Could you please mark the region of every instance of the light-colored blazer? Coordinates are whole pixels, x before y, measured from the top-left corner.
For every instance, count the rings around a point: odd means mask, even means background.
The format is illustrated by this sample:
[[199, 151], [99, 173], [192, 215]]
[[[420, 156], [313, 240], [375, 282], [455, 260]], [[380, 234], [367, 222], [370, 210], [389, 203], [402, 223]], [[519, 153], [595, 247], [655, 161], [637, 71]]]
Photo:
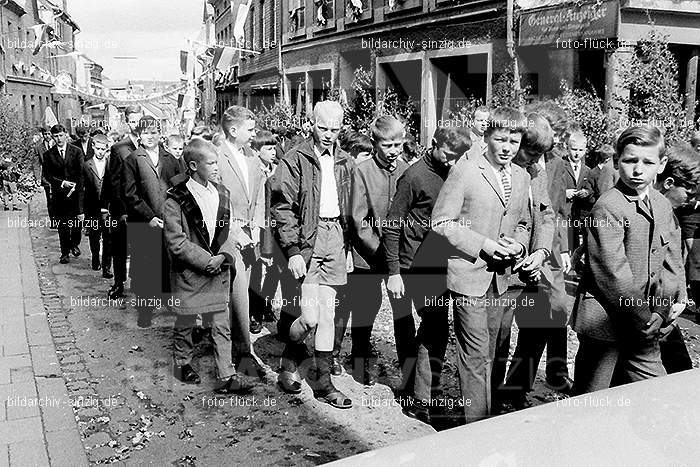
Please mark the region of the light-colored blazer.
[[448, 259], [447, 285], [450, 290], [463, 295], [479, 297], [485, 295], [495, 277], [498, 294], [506, 292], [512, 265], [493, 264], [482, 249], [486, 239], [497, 241], [502, 236], [512, 237], [527, 249], [530, 242], [531, 216], [529, 208], [529, 191], [530, 177], [525, 170], [516, 165], [512, 165], [512, 188], [510, 200], [507, 206], [495, 175], [487, 159], [483, 156], [473, 159], [462, 158], [452, 169], [440, 192], [433, 211], [432, 220], [433, 230], [444, 236], [456, 250]]
[[673, 214], [670, 202], [656, 190], [650, 189], [652, 214], [633, 192], [619, 181], [614, 188], [604, 193], [593, 208], [590, 225], [586, 230], [587, 262], [571, 320], [572, 329], [581, 334], [606, 341], [618, 341], [622, 338], [640, 338], [653, 312], [658, 312], [662, 317], [667, 318], [671, 302], [685, 298], [685, 275], [681, 253], [680, 229]]
[[237, 243], [244, 235], [250, 237], [255, 244], [259, 244], [260, 240], [261, 228], [265, 227], [265, 184], [266, 178], [260, 160], [248, 146], [243, 148], [248, 168], [249, 189], [247, 190], [239, 165], [230, 153], [228, 146], [223, 142], [218, 146], [219, 150], [218, 168], [222, 184], [229, 190], [231, 202], [231, 226], [234, 239]]

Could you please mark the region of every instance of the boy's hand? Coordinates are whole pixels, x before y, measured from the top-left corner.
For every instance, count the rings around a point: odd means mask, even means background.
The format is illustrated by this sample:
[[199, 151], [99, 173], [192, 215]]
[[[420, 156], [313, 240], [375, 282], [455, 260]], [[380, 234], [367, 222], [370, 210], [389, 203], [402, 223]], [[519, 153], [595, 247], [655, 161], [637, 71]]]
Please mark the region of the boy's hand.
[[405, 293], [405, 287], [402, 278], [399, 274], [395, 274], [389, 276], [386, 284], [387, 290], [393, 297], [397, 299], [402, 298]]
[[647, 324], [647, 328], [641, 332], [648, 338], [652, 338], [656, 337], [660, 330], [664, 320], [660, 314], [653, 312], [651, 318]]
[[205, 268], [205, 272], [212, 275], [218, 274], [220, 271], [220, 269], [225, 260], [225, 255], [216, 255], [211, 258]]
[[561, 268], [563, 273], [565, 274], [569, 272], [571, 270], [572, 266], [571, 257], [570, 259], [569, 253], [562, 252], [560, 255], [562, 260], [562, 263]]
[[303, 258], [299, 253], [289, 258], [288, 264], [288, 268], [292, 273], [293, 277], [296, 279], [300, 279], [306, 275], [307, 271], [305, 262]]
[[541, 273], [541, 268], [545, 258], [545, 253], [541, 250], [537, 250], [522, 261], [513, 267], [513, 272], [520, 272], [521, 277], [525, 278], [529, 282], [535, 282], [539, 280]]
[[486, 239], [482, 248], [485, 254], [490, 257], [497, 261], [504, 261], [510, 258], [510, 250], [506, 247], [495, 241], [490, 239]]
[[512, 259], [518, 258], [525, 252], [524, 248], [521, 244], [511, 237], [504, 236], [499, 239], [498, 243], [503, 246], [507, 248], [511, 254]]
[[571, 200], [574, 197], [577, 190], [575, 189], [566, 189], [565, 192], [566, 198], [567, 200]]
[[152, 228], [160, 228], [162, 229], [164, 225], [162, 220], [161, 219], [157, 217], [153, 217], [149, 223], [149, 226]]

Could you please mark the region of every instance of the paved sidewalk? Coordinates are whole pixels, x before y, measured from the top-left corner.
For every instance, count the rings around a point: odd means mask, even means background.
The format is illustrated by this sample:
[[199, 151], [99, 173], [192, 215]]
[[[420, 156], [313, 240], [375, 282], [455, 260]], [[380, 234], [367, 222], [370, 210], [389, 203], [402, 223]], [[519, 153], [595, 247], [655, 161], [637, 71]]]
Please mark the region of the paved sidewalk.
[[42, 300], [32, 249], [25, 206], [21, 212], [0, 211], [0, 323], [0, 466], [79, 466], [88, 464], [78, 430], [74, 413], [60, 368]]

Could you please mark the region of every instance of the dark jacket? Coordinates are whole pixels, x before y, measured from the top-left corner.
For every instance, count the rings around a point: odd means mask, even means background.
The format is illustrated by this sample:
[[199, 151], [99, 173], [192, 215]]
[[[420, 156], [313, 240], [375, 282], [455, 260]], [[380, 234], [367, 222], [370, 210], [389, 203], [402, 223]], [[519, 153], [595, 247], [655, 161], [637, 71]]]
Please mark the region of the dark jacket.
[[[164, 150], [164, 154], [160, 161], [163, 165], [161, 171], [161, 177], [170, 188], [186, 178], [182, 175], [186, 172], [186, 165], [183, 157], [176, 158], [170, 153]], [[172, 180], [178, 175], [182, 176], [177, 178], [178, 179]]]
[[[313, 151], [313, 139], [308, 139], [285, 155], [279, 164], [272, 178], [271, 199], [271, 213], [276, 225], [273, 230], [277, 241], [287, 259], [297, 254], [301, 254], [307, 263], [310, 261], [316, 238], [320, 207], [321, 173], [320, 162]], [[346, 240], [346, 250], [349, 246], [349, 228], [351, 221], [350, 198], [352, 173], [354, 169], [354, 160], [344, 151], [337, 146], [334, 151], [335, 163], [334, 169], [340, 210], [340, 220]]]
[[449, 172], [449, 168], [434, 163], [429, 153], [407, 168], [397, 183], [396, 192], [388, 213], [383, 231], [382, 248], [389, 274], [393, 275], [407, 269], [419, 270], [424, 269], [446, 268], [448, 254], [452, 249], [444, 237], [431, 230], [431, 215], [439, 193]]
[[128, 156], [124, 163], [123, 171], [124, 187], [123, 197], [126, 207], [126, 212], [129, 217], [129, 222], [150, 222], [154, 217], [163, 218], [163, 204], [165, 200], [165, 194], [168, 188], [167, 183], [161, 178], [163, 151], [159, 155], [159, 162], [157, 167], [153, 165], [149, 155], [143, 148], [139, 148]]
[[592, 169], [590, 171], [588, 179], [584, 187], [591, 192], [591, 202], [594, 203], [599, 199], [601, 195], [613, 187], [619, 178], [619, 174], [614, 168], [612, 158], [608, 162], [601, 167], [597, 165]]
[[565, 169], [563, 165], [565, 163], [562, 158], [552, 153], [547, 154], [545, 164], [548, 183], [548, 192], [552, 207], [555, 216], [554, 221], [555, 225], [551, 253], [552, 253], [551, 260], [555, 267], [560, 267], [562, 264], [560, 253], [569, 253], [569, 230], [566, 224], [567, 219], [570, 214], [570, 205], [567, 205], [565, 193], [565, 186], [561, 181], [564, 176]]
[[93, 137], [89, 137], [87, 145], [87, 151], [83, 151], [82, 142], [79, 138], [74, 140], [70, 142], [79, 149], [85, 162], [94, 156], [94, 150], [92, 146], [93, 144]]
[[43, 138], [35, 144], [33, 148], [33, 170], [36, 181], [41, 181], [41, 186], [48, 187], [49, 185], [48, 181], [44, 177], [41, 170], [45, 153], [50, 149], [52, 143], [47, 143]]
[[395, 169], [391, 171], [374, 157], [357, 165], [354, 171], [353, 176], [351, 203], [352, 207], [352, 235], [353, 257], [355, 267], [362, 269], [384, 270], [386, 268], [384, 254], [380, 252], [380, 248], [382, 236], [382, 225], [385, 221], [395, 194], [397, 181], [409, 166], [402, 160], [397, 160]]
[[103, 178], [100, 178], [97, 169], [94, 157], [83, 163], [85, 192], [84, 203], [84, 208], [86, 217], [97, 218], [101, 217], [101, 209], [108, 209], [109, 181], [109, 160], [107, 159]]
[[[83, 213], [84, 185], [83, 159], [80, 150], [71, 144], [67, 144], [65, 151], [65, 161], [60, 155], [57, 146], [52, 147], [44, 155], [42, 170], [43, 176], [50, 184], [54, 209], [56, 217], [73, 217]], [[69, 197], [70, 189], [61, 187], [63, 180], [77, 183]]]
[[[171, 309], [176, 313], [190, 315], [224, 311], [228, 309], [230, 283], [232, 279], [235, 247], [229, 236], [230, 226], [230, 199], [228, 190], [220, 184], [214, 184], [219, 194], [219, 201], [214, 238], [210, 238], [203, 218], [202, 212], [186, 184], [189, 177], [183, 177], [179, 183], [168, 190], [164, 210], [164, 237], [170, 259], [170, 281], [174, 304]], [[218, 275], [212, 276], [205, 272], [206, 266], [211, 258], [222, 253], [226, 259]]]
[[109, 183], [110, 187], [109, 192], [109, 209], [113, 218], [117, 219], [126, 213], [126, 208], [123, 198], [123, 170], [124, 162], [131, 152], [137, 149], [128, 135], [123, 139], [112, 146], [110, 152], [110, 165], [109, 169], [110, 175]]

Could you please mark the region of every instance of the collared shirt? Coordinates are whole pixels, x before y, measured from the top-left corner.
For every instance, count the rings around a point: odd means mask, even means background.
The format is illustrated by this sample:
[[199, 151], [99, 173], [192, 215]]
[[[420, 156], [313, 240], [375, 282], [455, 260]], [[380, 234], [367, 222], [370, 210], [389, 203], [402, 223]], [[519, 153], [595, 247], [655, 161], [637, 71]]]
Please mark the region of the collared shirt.
[[542, 170], [546, 170], [546, 162], [544, 154], [542, 154], [537, 162], [537, 163]]
[[62, 147], [58, 146], [57, 149], [61, 158], [64, 160], [65, 160], [67, 146]]
[[145, 150], [149, 157], [153, 165], [156, 167], [158, 166], [159, 158], [158, 150], [159, 149], [155, 148], [153, 150], [145, 149]]
[[242, 150], [237, 149], [229, 140], [225, 140], [225, 144], [226, 144], [236, 164], [237, 164], [242, 175], [246, 191], [249, 193], [249, 180], [248, 165], [246, 161], [246, 157]]
[[219, 197], [218, 192], [212, 183], [208, 183], [205, 187], [191, 178], [186, 183], [187, 188], [192, 194], [202, 214], [203, 218], [209, 237], [210, 242], [213, 241], [216, 227], [216, 218], [219, 205]]
[[502, 176], [501, 171], [501, 167], [503, 167], [512, 187], [512, 168], [510, 163], [506, 166], [500, 166], [497, 169], [494, 165], [489, 164], [494, 174], [502, 194], [505, 199], [505, 189], [501, 177]]
[[105, 171], [107, 159], [106, 157], [100, 158], [95, 157], [93, 158], [97, 171], [98, 175], [101, 180], [102, 178], [103, 180]]
[[89, 140], [86, 142], [81, 142], [83, 151], [86, 155], [88, 152], [89, 144]]
[[321, 191], [319, 217], [334, 218], [340, 216], [339, 202], [336, 184], [334, 168], [335, 163], [333, 153], [329, 150], [325, 150], [323, 155], [319, 150], [314, 144], [314, 151], [320, 163], [321, 169]]
[[135, 137], [130, 133], [128, 136], [132, 142], [135, 147], [138, 148], [139, 146], [139, 141], [137, 137]]

